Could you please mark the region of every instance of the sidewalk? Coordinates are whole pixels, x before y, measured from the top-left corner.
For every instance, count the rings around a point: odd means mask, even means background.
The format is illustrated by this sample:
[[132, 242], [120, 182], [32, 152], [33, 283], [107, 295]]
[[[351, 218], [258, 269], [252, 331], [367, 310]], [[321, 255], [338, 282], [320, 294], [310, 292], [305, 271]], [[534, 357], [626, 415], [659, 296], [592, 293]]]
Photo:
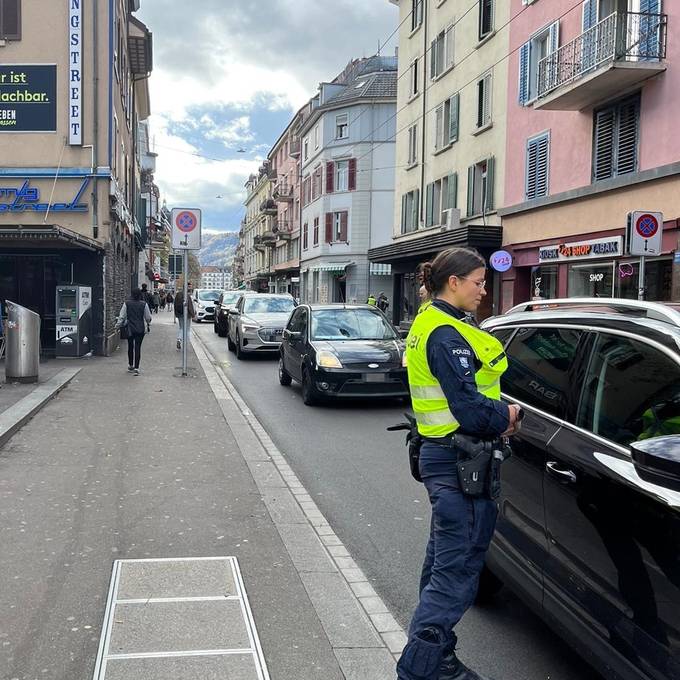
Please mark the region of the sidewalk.
[[175, 328], [169, 315], [158, 314], [143, 346], [140, 377], [127, 374], [125, 353], [87, 363], [69, 386], [0, 450], [0, 655], [3, 680], [45, 678], [63, 680], [92, 678], [111, 680], [176, 678], [254, 680], [393, 680], [395, 656], [404, 637], [285, 461], [198, 343], [189, 354], [189, 376], [180, 378], [181, 354], [174, 349]]

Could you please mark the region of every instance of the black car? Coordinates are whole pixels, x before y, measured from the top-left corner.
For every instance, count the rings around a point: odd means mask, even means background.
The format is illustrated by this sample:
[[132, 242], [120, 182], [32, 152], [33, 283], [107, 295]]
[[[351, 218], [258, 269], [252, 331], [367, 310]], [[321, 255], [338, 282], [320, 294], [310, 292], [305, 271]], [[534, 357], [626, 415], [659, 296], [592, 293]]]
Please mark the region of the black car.
[[279, 360], [279, 380], [282, 385], [290, 385], [293, 379], [301, 383], [304, 404], [311, 405], [325, 398], [358, 397], [405, 397], [409, 395], [404, 358], [404, 345], [396, 330], [376, 307], [367, 305], [303, 305], [295, 309], [284, 331]]
[[521, 404], [526, 414], [519, 433], [512, 437], [513, 456], [503, 464], [503, 486], [497, 527], [480, 585], [480, 596], [489, 597], [504, 581], [608, 679], [668, 680], [680, 678], [680, 307], [624, 300], [574, 299], [525, 304], [484, 323], [484, 328], [504, 342], [510, 365], [502, 380], [503, 399]]
[[243, 291], [223, 291], [220, 295], [215, 305], [214, 332], [221, 337], [226, 337], [228, 332], [228, 319], [229, 309], [234, 307], [241, 295], [243, 295]]

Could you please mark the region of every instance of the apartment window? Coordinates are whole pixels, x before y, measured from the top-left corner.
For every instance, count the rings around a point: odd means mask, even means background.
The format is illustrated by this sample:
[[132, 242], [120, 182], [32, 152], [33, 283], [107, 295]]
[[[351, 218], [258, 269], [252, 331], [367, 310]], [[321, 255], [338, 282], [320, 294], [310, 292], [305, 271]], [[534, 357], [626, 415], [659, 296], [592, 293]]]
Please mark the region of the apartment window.
[[419, 61], [417, 58], [410, 64], [409, 81], [409, 98], [415, 97], [419, 92]]
[[440, 224], [444, 226], [447, 222], [448, 210], [456, 207], [457, 201], [457, 173], [452, 173], [427, 185], [426, 190], [426, 215], [425, 226], [429, 227]]
[[325, 239], [327, 243], [348, 243], [348, 211], [339, 211], [326, 213], [325, 232]]
[[479, 0], [479, 39], [481, 40], [492, 33], [494, 24], [494, 4], [495, 0]]
[[317, 149], [319, 148], [319, 127], [317, 124], [314, 129], [314, 148]]
[[303, 250], [307, 250], [308, 248], [308, 236], [309, 226], [307, 222], [305, 222], [303, 226]]
[[527, 200], [548, 196], [549, 160], [549, 152], [550, 138], [549, 133], [544, 133], [527, 141], [525, 178], [526, 194]]
[[539, 32], [520, 47], [519, 58], [519, 73], [518, 100], [521, 105], [527, 105], [538, 97], [539, 90], [545, 92], [555, 85], [557, 81], [557, 63], [554, 59], [544, 62], [543, 71], [539, 74], [539, 66], [542, 60], [558, 51], [559, 43], [559, 20]]
[[302, 181], [302, 205], [304, 206], [308, 205], [311, 201], [311, 179], [308, 174]]
[[305, 138], [303, 142], [303, 158], [305, 161], [308, 160], [309, 154], [309, 139]]
[[343, 161], [339, 161], [335, 163], [335, 187], [337, 191], [348, 191], [349, 183], [348, 185], [349, 175], [349, 163], [348, 159]]
[[637, 171], [638, 161], [639, 127], [640, 109], [640, 94], [594, 112], [593, 180], [598, 181]]
[[491, 124], [491, 108], [492, 86], [492, 76], [490, 72], [477, 81], [477, 114], [476, 126], [479, 130]]
[[447, 147], [458, 139], [459, 131], [459, 92], [448, 99], [435, 109], [435, 118], [434, 135], [435, 133], [434, 148], [437, 151]]
[[470, 216], [476, 215], [485, 214], [494, 209], [494, 171], [495, 159], [491, 157], [468, 168], [467, 205], [467, 215]]
[[9, 40], [21, 40], [21, 4], [20, 0], [0, 0], [0, 39]]
[[432, 41], [430, 51], [430, 61], [431, 59], [430, 70], [432, 79], [436, 78], [454, 65], [454, 26], [452, 23], [444, 30], [440, 32], [436, 38]]
[[407, 164], [410, 168], [418, 163], [418, 127], [417, 123], [408, 128], [408, 157]]
[[316, 246], [319, 244], [319, 217], [315, 217], [313, 221], [313, 245]]
[[422, 24], [423, 20], [423, 6], [424, 0], [411, 0], [411, 31], [415, 31]]
[[322, 190], [322, 168], [319, 164], [315, 169], [312, 175], [312, 191], [311, 198], [312, 202], [316, 200], [321, 194]]
[[349, 136], [349, 128], [348, 114], [342, 114], [337, 116], [336, 117], [336, 139], [347, 139]]
[[401, 233], [407, 233], [412, 232], [418, 229], [419, 220], [420, 198], [420, 193], [418, 189], [414, 190], [402, 195], [401, 228]]

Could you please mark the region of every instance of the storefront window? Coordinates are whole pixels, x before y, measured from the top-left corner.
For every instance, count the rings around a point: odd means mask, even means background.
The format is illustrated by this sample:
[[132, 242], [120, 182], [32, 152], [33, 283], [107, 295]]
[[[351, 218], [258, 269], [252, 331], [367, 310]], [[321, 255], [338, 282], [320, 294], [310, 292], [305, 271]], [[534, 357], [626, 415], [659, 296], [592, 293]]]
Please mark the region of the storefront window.
[[601, 263], [574, 264], [569, 267], [568, 286], [568, 293], [569, 297], [613, 297], [614, 293], [614, 262], [607, 262]]
[[[672, 263], [671, 259], [657, 260], [647, 259], [645, 265], [645, 299], [652, 301], [670, 301], [672, 290]], [[638, 299], [639, 273], [639, 261], [629, 261], [616, 263], [616, 297], [628, 299]]]
[[531, 295], [532, 299], [553, 299], [558, 297], [558, 265], [544, 265], [532, 268], [531, 291]]
[[420, 283], [417, 275], [413, 273], [409, 274], [404, 274], [401, 278], [401, 301], [402, 307], [400, 317], [402, 321], [410, 322], [414, 319], [420, 305], [419, 294]]

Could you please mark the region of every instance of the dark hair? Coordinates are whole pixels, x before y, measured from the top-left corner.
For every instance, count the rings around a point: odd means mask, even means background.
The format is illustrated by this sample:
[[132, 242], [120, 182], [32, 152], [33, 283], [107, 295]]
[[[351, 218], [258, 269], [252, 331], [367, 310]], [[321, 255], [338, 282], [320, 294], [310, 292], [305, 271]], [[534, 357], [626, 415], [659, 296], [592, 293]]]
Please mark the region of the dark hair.
[[134, 288], [131, 293], [131, 296], [133, 300], [137, 301], [141, 300], [142, 294], [140, 289], [138, 288]]
[[475, 270], [487, 267], [484, 259], [476, 250], [459, 247], [453, 247], [439, 253], [433, 261], [421, 264], [419, 269], [423, 284], [430, 295], [435, 295], [441, 292], [451, 276], [465, 277]]

